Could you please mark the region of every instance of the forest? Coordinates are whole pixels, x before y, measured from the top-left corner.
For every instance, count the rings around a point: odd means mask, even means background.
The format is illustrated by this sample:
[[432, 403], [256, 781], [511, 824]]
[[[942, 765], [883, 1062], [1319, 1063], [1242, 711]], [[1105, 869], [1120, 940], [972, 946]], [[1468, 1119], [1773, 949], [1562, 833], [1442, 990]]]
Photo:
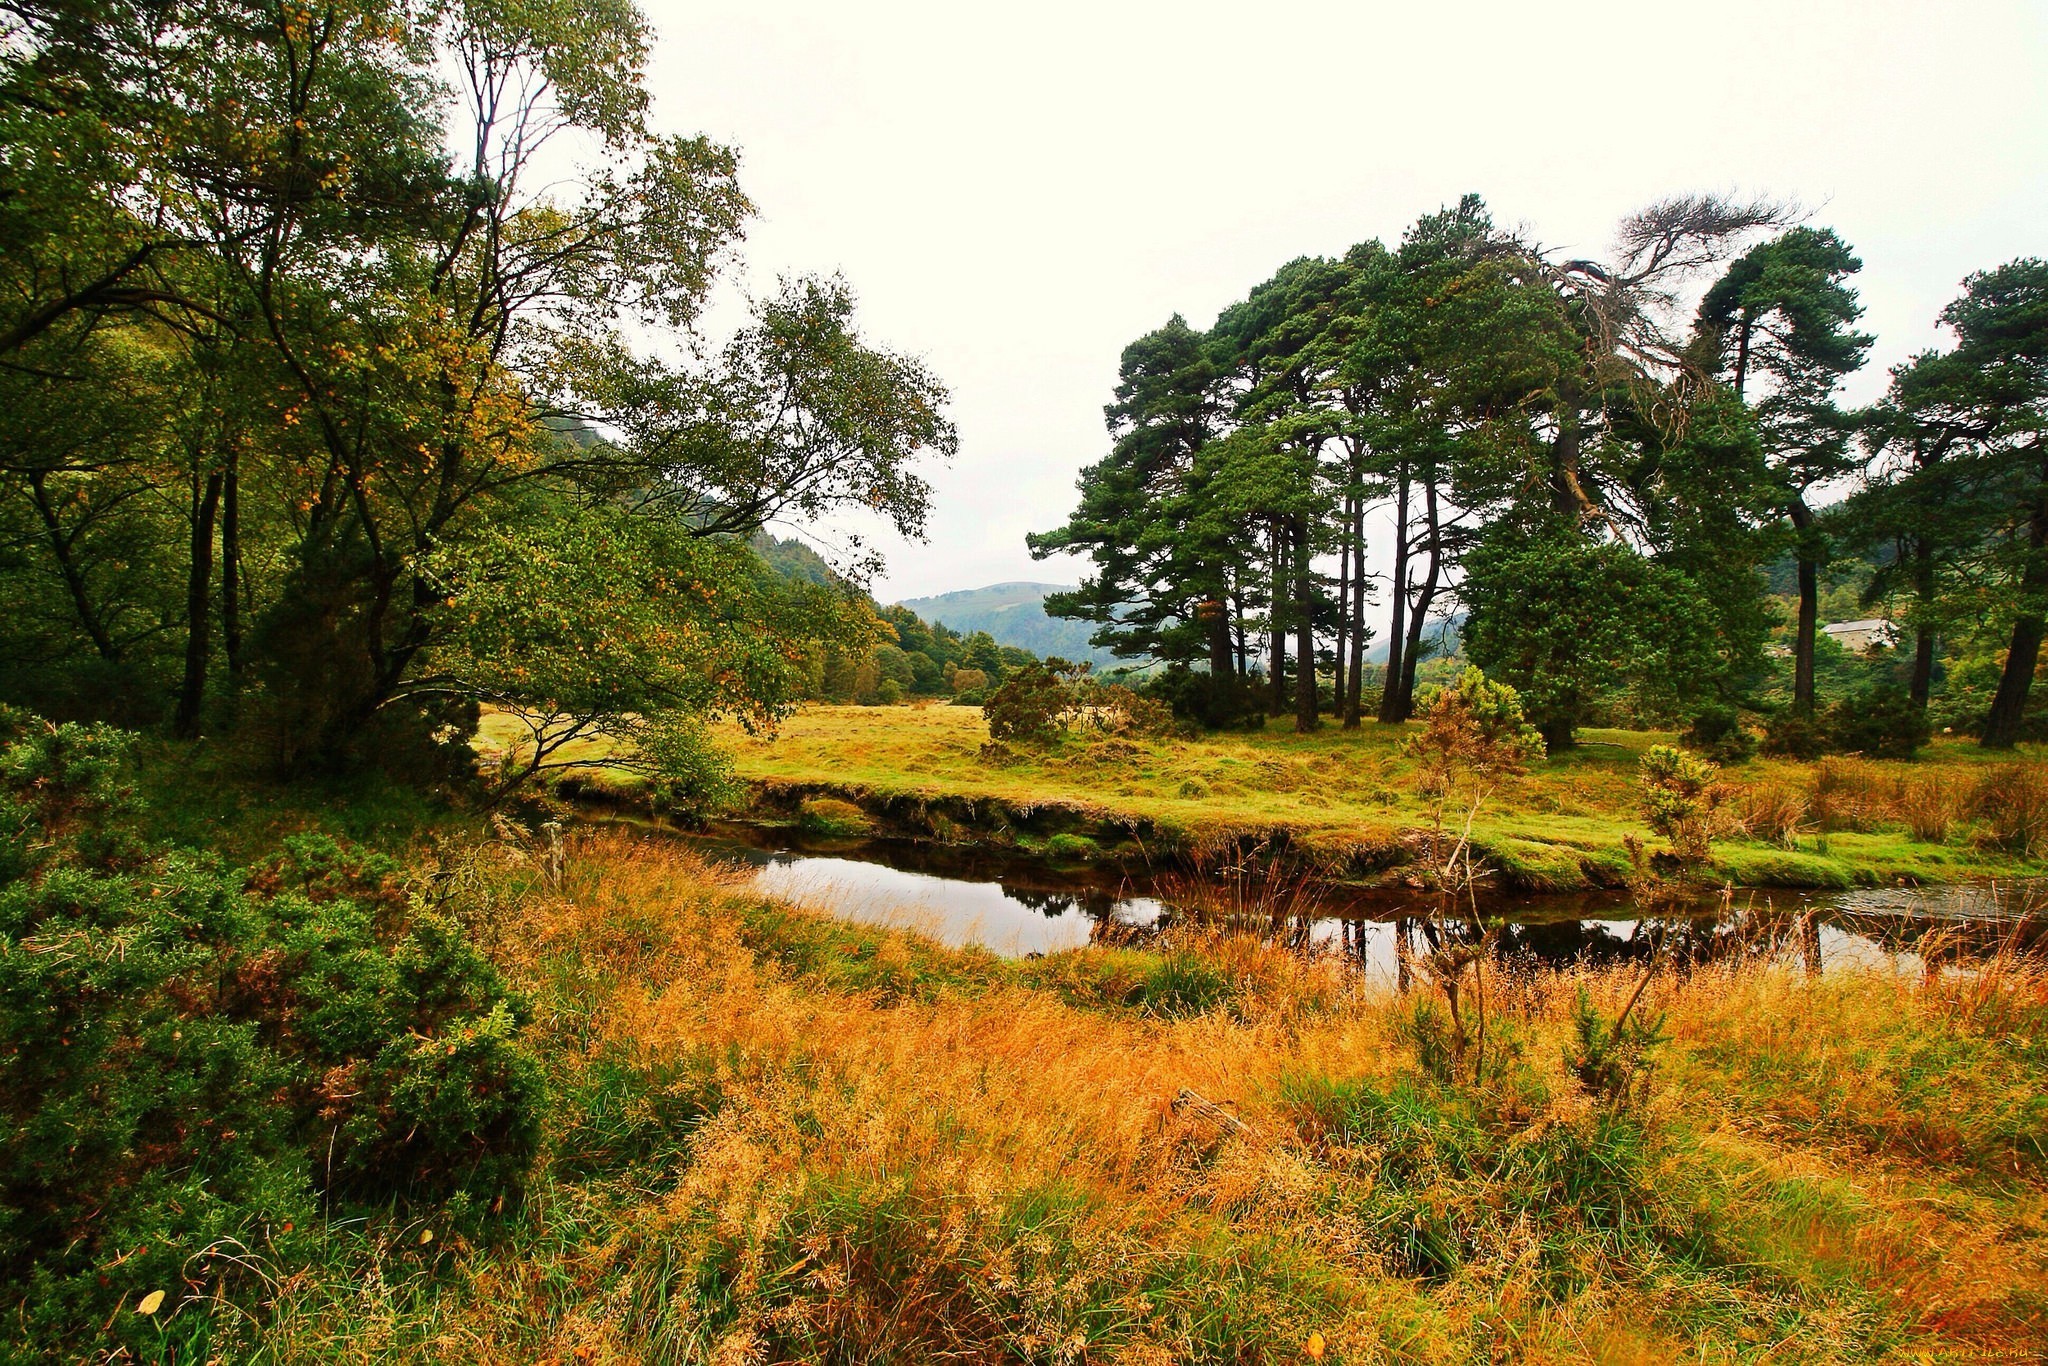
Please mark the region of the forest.
[[[1044, 604], [1136, 668], [1096, 671], [877, 602], [882, 543], [914, 543], [944, 517], [933, 480], [962, 450], [958, 400], [909, 338], [878, 338], [840, 274], [749, 281], [740, 149], [675, 127], [652, 98], [654, 27], [632, 0], [0, 0], [0, 1165], [0, 1362], [1082, 1362], [1975, 1361], [2048, 1351], [2048, 974], [2027, 881], [2048, 866], [2048, 775], [2034, 684], [2048, 603], [2048, 262], [1985, 263], [1873, 404], [1844, 399], [1868, 355], [1852, 246], [1790, 204], [1690, 194], [1629, 216], [1599, 260], [1549, 250], [1468, 194], [1385, 245], [1292, 261], [1200, 331], [1178, 316], [1130, 345], [1074, 512], [1028, 551], [1086, 559], [1086, 581]], [[910, 911], [764, 891], [764, 870], [891, 859], [1079, 936], [1042, 951], [940, 936]], [[1874, 650], [1827, 634], [1849, 614], [1891, 623]], [[1968, 913], [1899, 912], [1925, 889]]]
[[[1939, 318], [1952, 343], [1896, 366], [1880, 402], [1844, 408], [1839, 395], [1868, 353], [1851, 246], [1786, 206], [1701, 195], [1661, 201], [1620, 223], [1609, 259], [1567, 259], [1495, 224], [1483, 200], [1473, 196], [1418, 221], [1392, 250], [1378, 242], [1288, 263], [1200, 332], [1178, 317], [1127, 346], [1108, 419], [1114, 447], [1080, 476], [1080, 502], [1063, 527], [1031, 537], [1034, 554], [1086, 551], [1095, 573], [1047, 610], [1100, 623], [1097, 642], [1206, 673], [1215, 716], [1294, 715], [1297, 728], [1411, 718], [1428, 623], [1459, 613], [1468, 658], [1521, 692], [1553, 750], [1585, 725], [1674, 725], [1716, 741], [1756, 718], [1776, 751], [1807, 756], [1889, 742], [1911, 752], [1931, 723], [2010, 749], [2029, 729], [2048, 566], [2048, 263], [2027, 257], [1973, 274]], [[1815, 688], [1822, 582], [1856, 565], [1859, 616], [1889, 618], [1902, 633], [1894, 664], [1826, 713]], [[1780, 564], [1792, 570], [1782, 613], [1770, 582]], [[1384, 678], [1365, 658], [1371, 641], [1385, 643]], [[1782, 625], [1789, 671], [1768, 650]]]

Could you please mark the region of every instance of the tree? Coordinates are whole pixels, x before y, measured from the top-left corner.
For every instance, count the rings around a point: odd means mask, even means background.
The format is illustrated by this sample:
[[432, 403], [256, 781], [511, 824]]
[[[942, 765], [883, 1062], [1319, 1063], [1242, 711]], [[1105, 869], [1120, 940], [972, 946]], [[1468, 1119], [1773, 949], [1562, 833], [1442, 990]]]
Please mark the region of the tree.
[[588, 763], [588, 745], [598, 742], [610, 766], [642, 772], [697, 807], [726, 796], [725, 766], [701, 735], [705, 721], [732, 717], [751, 732], [772, 727], [798, 701], [808, 658], [828, 648], [859, 650], [872, 644], [883, 628], [861, 595], [775, 576], [738, 541], [684, 537], [665, 524], [611, 509], [542, 504], [430, 559], [422, 568], [440, 584], [432, 672], [407, 682], [405, 695], [445, 694], [498, 709], [521, 725], [525, 739], [504, 752], [492, 796], [498, 800], [538, 775]]
[[1939, 319], [1957, 338], [1952, 350], [1922, 353], [1894, 371], [1890, 390], [1873, 423], [1874, 442], [1890, 462], [1861, 506], [1897, 525], [1910, 518], [1918, 592], [1933, 595], [1937, 557], [1955, 565], [1973, 593], [1976, 614], [2006, 633], [2006, 654], [1981, 737], [1986, 748], [2010, 748], [2019, 740], [2048, 615], [2048, 261], [2028, 257], [1966, 278], [1963, 294], [1944, 309]]
[[[629, 593], [574, 548], [607, 543], [653, 559], [631, 567], [654, 583], [731, 576], [725, 600], [763, 611], [760, 646], [805, 638], [780, 617], [790, 598], [756, 591], [743, 543], [770, 518], [809, 519], [859, 505], [919, 534], [930, 496], [914, 462], [954, 450], [944, 388], [922, 365], [863, 339], [843, 281], [798, 280], [758, 303], [752, 323], [711, 358], [677, 367], [634, 355], [629, 334], [686, 341], [749, 210], [728, 147], [652, 131], [643, 75], [647, 24], [630, 2], [577, 8], [513, 3], [140, 6], [105, 0], [27, 0], [6, 10], [0, 70], [0, 244], [0, 396], [16, 419], [0, 437], [0, 576], [26, 609], [0, 625], [0, 689], [146, 721], [165, 713], [181, 735], [233, 720], [292, 770], [438, 747], [460, 762], [459, 725], [480, 696], [503, 696], [516, 645], [451, 631], [448, 595], [494, 585], [494, 615], [537, 630], [572, 591]], [[644, 658], [625, 678], [575, 680], [578, 656], [535, 646], [532, 708], [620, 716], [622, 688], [656, 711], [713, 705]], [[608, 649], [661, 638], [657, 620], [607, 608]], [[723, 698], [781, 696], [760, 671], [739, 670]], [[558, 519], [575, 544], [538, 541], [535, 518]], [[517, 534], [535, 560], [512, 574], [505, 536]], [[648, 612], [681, 610], [674, 598], [641, 584]]]
[[1045, 612], [1100, 624], [1090, 641], [1127, 657], [1182, 662], [1204, 658], [1212, 672], [1227, 675], [1236, 671], [1231, 636], [1233, 571], [1244, 545], [1236, 527], [1212, 515], [1214, 462], [1204, 459], [1205, 447], [1219, 434], [1224, 415], [1221, 377], [1208, 340], [1175, 314], [1164, 326], [1131, 343], [1121, 357], [1118, 387], [1104, 414], [1114, 443], [1108, 456], [1080, 474], [1080, 502], [1063, 527], [1026, 537], [1034, 558], [1082, 550], [1095, 561], [1095, 571], [1071, 592], [1048, 595]]
[[1669, 709], [1708, 689], [1721, 661], [1714, 609], [1690, 578], [1625, 545], [1586, 538], [1575, 526], [1546, 515], [1527, 527], [1512, 521], [1497, 524], [1468, 558], [1469, 577], [1462, 590], [1470, 609], [1464, 628], [1465, 651], [1488, 675], [1514, 687], [1551, 752], [1570, 747], [1596, 698], [1615, 691], [1630, 695], [1648, 710]]
[[1863, 310], [1847, 280], [1862, 264], [1831, 230], [1799, 227], [1749, 250], [1706, 292], [1695, 321], [1707, 371], [1727, 380], [1737, 401], [1749, 404], [1779, 491], [1780, 509], [1793, 526], [1799, 607], [1795, 629], [1793, 709], [1809, 717], [1814, 711], [1814, 645], [1818, 623], [1818, 573], [1827, 553], [1823, 528], [1808, 500], [1812, 489], [1856, 469], [1852, 443], [1857, 424], [1833, 399], [1842, 379], [1861, 367], [1873, 337], [1851, 329]]

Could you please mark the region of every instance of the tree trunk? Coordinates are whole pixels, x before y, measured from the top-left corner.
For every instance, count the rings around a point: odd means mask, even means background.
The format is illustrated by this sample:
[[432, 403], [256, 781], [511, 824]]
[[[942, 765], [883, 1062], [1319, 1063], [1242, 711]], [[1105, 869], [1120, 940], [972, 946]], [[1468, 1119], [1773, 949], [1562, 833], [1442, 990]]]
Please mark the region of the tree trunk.
[[243, 670], [241, 618], [240, 530], [238, 460], [234, 445], [231, 440], [227, 446], [221, 502], [221, 614], [222, 640], [230, 681], [238, 683]]
[[2028, 554], [2021, 580], [2022, 615], [2015, 621], [2006, 659], [1981, 742], [1984, 748], [2011, 749], [2020, 738], [2027, 700], [2043, 642], [2044, 620], [2039, 606], [2048, 592], [2048, 468], [2043, 468], [2028, 522]]
[[1220, 678], [1229, 677], [1232, 672], [1232, 649], [1230, 616], [1227, 607], [1227, 593], [1219, 591], [1217, 595], [1202, 604], [1201, 610], [1208, 614], [1209, 661], [1212, 674]]
[[1296, 654], [1295, 727], [1297, 732], [1314, 731], [1319, 725], [1314, 649], [1314, 634], [1310, 540], [1305, 519], [1296, 524], [1294, 538]]
[[202, 488], [195, 470], [187, 593], [187, 638], [183, 676], [173, 720], [173, 731], [179, 738], [190, 739], [198, 735], [210, 655], [210, 618], [215, 520], [221, 500], [224, 476], [218, 468], [207, 474]]
[[72, 539], [64, 534], [60, 520], [48, 497], [44, 471], [32, 471], [28, 477], [34, 504], [43, 523], [50, 545], [79, 621], [101, 658], [116, 663], [122, 654], [104, 623], [93, 607], [85, 577], [72, 552]]
[[1787, 509], [1799, 536], [1795, 549], [1798, 599], [1797, 618], [1795, 629], [1793, 706], [1796, 714], [1810, 718], [1815, 711], [1815, 645], [1817, 629], [1818, 564], [1805, 535], [1813, 523], [1813, 515], [1801, 498], [1795, 497]]
[[[2027, 615], [2015, 621], [2005, 663], [1982, 738], [1983, 747], [1989, 749], [2010, 749], [2018, 742], [2032, 678], [2038, 663], [2044, 632], [2044, 621], [2040, 615]], [[2037, 591], [2048, 587], [2048, 582], [2032, 585]]]
[[1271, 523], [1272, 575], [1269, 613], [1270, 645], [1269, 715], [1284, 715], [1287, 705], [1286, 687], [1284, 678], [1286, 643], [1285, 637], [1287, 588], [1286, 567], [1286, 540], [1282, 519], [1276, 516]]
[[1391, 577], [1392, 597], [1388, 653], [1382, 699], [1377, 718], [1382, 723], [1397, 723], [1407, 719], [1400, 694], [1400, 681], [1404, 676], [1405, 651], [1407, 640], [1406, 614], [1408, 605], [1409, 510], [1412, 480], [1405, 460], [1399, 467], [1396, 480], [1395, 555]]
[[1353, 547], [1351, 529], [1354, 498], [1347, 494], [1344, 503], [1340, 539], [1340, 561], [1337, 588], [1332, 678], [1333, 682], [1333, 708], [1340, 717], [1343, 713], [1347, 679], [1347, 650], [1350, 616], [1350, 597], [1353, 573]]
[[1350, 670], [1343, 712], [1343, 726], [1348, 729], [1359, 728], [1361, 720], [1362, 678], [1365, 659], [1366, 625], [1364, 586], [1366, 582], [1362, 567], [1365, 548], [1364, 499], [1355, 499], [1352, 520], [1352, 532], [1356, 549], [1354, 557], [1354, 590], [1351, 607]]
[[1560, 404], [1558, 430], [1552, 442], [1550, 484], [1554, 510], [1575, 520], [1583, 516], [1593, 506], [1584, 491], [1580, 476], [1583, 430], [1580, 413], [1575, 402], [1566, 401]]
[[1413, 717], [1416, 686], [1415, 680], [1420, 661], [1422, 639], [1441, 581], [1442, 559], [1442, 534], [1436, 485], [1431, 481], [1425, 485], [1425, 523], [1427, 530], [1428, 566], [1410, 617], [1404, 672], [1400, 681], [1401, 697], [1400, 719], [1404, 721]]
[[1919, 608], [1919, 622], [1915, 631], [1915, 652], [1910, 684], [1910, 700], [1917, 709], [1925, 712], [1930, 698], [1936, 635], [1926, 623], [1934, 594], [1933, 558], [1930, 547], [1923, 541], [1916, 541], [1913, 550], [1915, 592]]
[[1242, 590], [1229, 594], [1228, 599], [1232, 605], [1236, 671], [1238, 677], [1243, 678], [1248, 674], [1249, 659], [1245, 623], [1245, 613]]

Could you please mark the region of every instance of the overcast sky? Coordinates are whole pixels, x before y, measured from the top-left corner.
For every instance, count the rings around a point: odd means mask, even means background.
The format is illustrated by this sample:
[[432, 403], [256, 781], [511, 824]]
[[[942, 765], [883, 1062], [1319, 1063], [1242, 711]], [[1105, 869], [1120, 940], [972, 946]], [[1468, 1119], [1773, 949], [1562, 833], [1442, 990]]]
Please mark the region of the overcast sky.
[[878, 538], [889, 565], [875, 592], [884, 601], [1017, 579], [1073, 581], [1083, 564], [1029, 559], [1023, 534], [1058, 525], [1073, 506], [1075, 474], [1108, 447], [1101, 417], [1124, 345], [1179, 311], [1198, 327], [1294, 256], [1333, 254], [1373, 236], [1393, 244], [1415, 217], [1477, 190], [1502, 224], [1524, 224], [1546, 244], [1599, 252], [1622, 214], [1672, 193], [1719, 189], [1797, 198], [1859, 250], [1867, 326], [1879, 339], [1855, 397], [1881, 390], [1886, 366], [1939, 339], [1932, 320], [1968, 271], [2048, 251], [2048, 2], [1947, 0], [1688, 4], [1371, 2], [1346, 4], [947, 4], [646, 1], [657, 30], [651, 76], [660, 123], [738, 145], [744, 186], [760, 208], [745, 248], [743, 285], [764, 293], [780, 274], [840, 271], [860, 295], [863, 326], [876, 342], [923, 357], [952, 390], [962, 450], [951, 466], [930, 471], [937, 499], [928, 544]]

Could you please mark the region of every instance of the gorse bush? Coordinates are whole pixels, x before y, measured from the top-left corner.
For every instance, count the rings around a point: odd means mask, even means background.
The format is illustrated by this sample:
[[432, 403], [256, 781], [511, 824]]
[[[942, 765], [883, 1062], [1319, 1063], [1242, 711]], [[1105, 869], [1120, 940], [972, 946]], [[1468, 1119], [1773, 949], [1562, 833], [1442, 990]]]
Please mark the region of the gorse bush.
[[1110, 735], [1164, 734], [1175, 729], [1174, 715], [1165, 701], [1117, 684], [1106, 684], [1091, 677], [1088, 664], [1074, 665], [1055, 658], [1015, 671], [982, 705], [992, 744], [999, 746], [1010, 744], [1045, 745], [1074, 730]]
[[248, 876], [205, 854], [148, 847], [132, 833], [139, 806], [127, 780], [130, 738], [102, 727], [48, 725], [15, 712], [0, 716], [0, 807], [15, 831], [0, 883], [0, 1286], [30, 1303], [29, 1335], [107, 1321], [142, 1332], [115, 1308], [159, 1289], [171, 1300], [162, 1318], [199, 1285], [233, 1295], [255, 1282], [257, 1266], [295, 1261], [321, 1189], [336, 1197], [437, 1199], [461, 1188], [486, 1201], [518, 1190], [539, 1139], [540, 1072], [518, 1041], [519, 1011], [496, 972], [443, 916], [404, 901], [388, 864], [323, 839], [292, 841], [275, 864]]

